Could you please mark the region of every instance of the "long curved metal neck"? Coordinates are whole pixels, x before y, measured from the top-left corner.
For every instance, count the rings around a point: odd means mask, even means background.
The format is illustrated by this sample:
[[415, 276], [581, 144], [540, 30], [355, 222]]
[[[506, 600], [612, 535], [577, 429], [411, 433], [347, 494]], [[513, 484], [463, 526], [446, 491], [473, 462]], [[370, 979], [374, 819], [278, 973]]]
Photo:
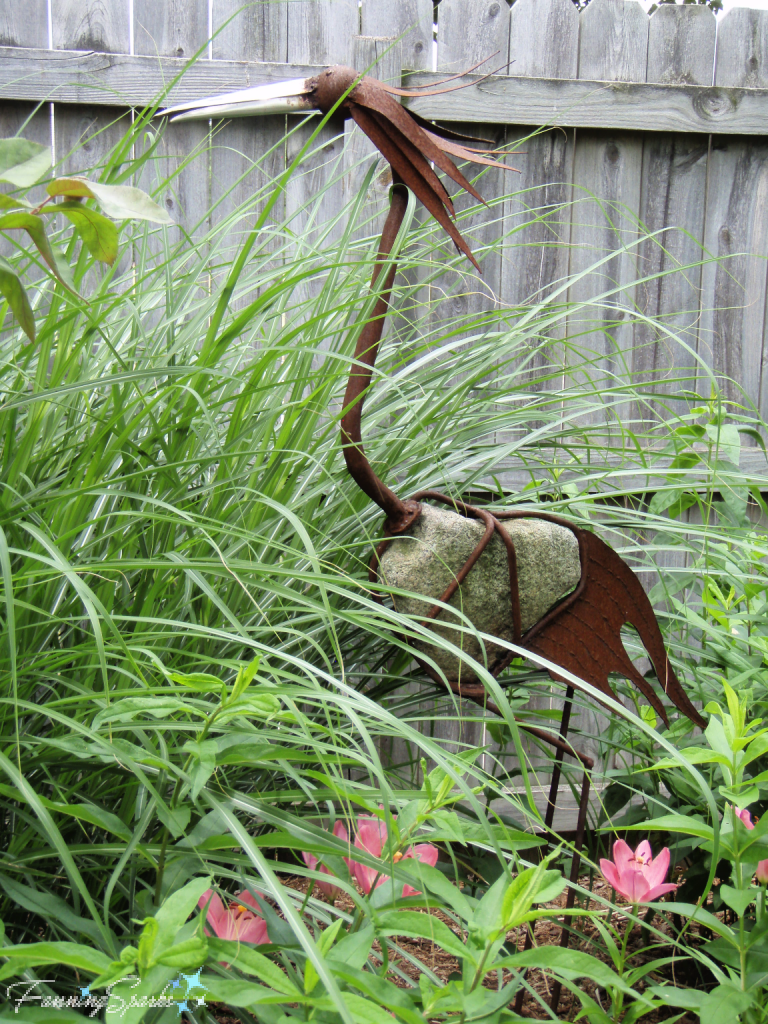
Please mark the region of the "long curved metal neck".
[[[361, 417], [366, 394], [370, 385], [387, 312], [393, 283], [397, 267], [392, 263], [371, 315], [358, 337], [344, 399], [344, 413], [341, 423], [341, 438], [344, 456], [348, 471], [362, 491], [376, 503], [387, 514], [386, 531], [391, 534], [403, 532], [420, 514], [420, 503], [411, 500], [403, 501], [379, 479], [366, 457], [361, 438]], [[384, 263], [391, 252], [405, 215], [407, 204], [407, 188], [396, 179], [392, 189], [389, 211], [381, 237], [378, 254], [371, 281], [371, 291], [375, 288]]]

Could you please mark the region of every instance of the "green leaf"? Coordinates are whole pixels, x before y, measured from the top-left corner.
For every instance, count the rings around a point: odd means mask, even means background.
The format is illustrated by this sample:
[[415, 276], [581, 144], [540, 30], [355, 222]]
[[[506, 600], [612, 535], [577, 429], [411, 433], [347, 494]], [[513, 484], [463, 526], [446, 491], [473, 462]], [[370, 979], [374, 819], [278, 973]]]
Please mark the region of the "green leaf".
[[199, 692], [218, 692], [221, 688], [223, 684], [223, 680], [212, 674], [200, 672], [196, 673], [184, 673], [172, 672], [167, 674], [171, 680], [176, 683], [190, 688]]
[[100, 951], [88, 946], [70, 942], [38, 942], [3, 947], [2, 956], [9, 958], [9, 962], [0, 966], [0, 980], [13, 976], [29, 967], [35, 967], [45, 965], [64, 965], [96, 975], [103, 973], [110, 966], [110, 958]]
[[706, 995], [700, 1005], [700, 1024], [737, 1024], [740, 1015], [753, 1005], [753, 995], [738, 988], [731, 984], [726, 983], [719, 985]]
[[43, 920], [55, 920], [73, 934], [82, 934], [96, 942], [103, 941], [103, 936], [95, 921], [78, 916], [62, 898], [52, 893], [32, 888], [0, 873], [0, 885], [14, 903], [39, 916]]
[[738, 429], [732, 423], [719, 426], [714, 424], [707, 424], [705, 430], [711, 442], [717, 447], [720, 457], [739, 467], [741, 445]]
[[443, 922], [433, 916], [412, 911], [391, 911], [377, 916], [376, 929], [380, 935], [404, 936], [429, 939], [444, 950], [460, 959], [471, 958], [471, 954], [461, 939], [454, 934]]
[[[208, 938], [209, 957], [217, 961], [223, 961], [245, 973], [255, 976], [275, 990], [291, 997], [299, 995], [299, 991], [282, 970], [266, 956], [237, 941]], [[355, 937], [357, 939], [361, 937], [359, 932]], [[372, 928], [370, 930], [372, 942]]]
[[2, 193], [0, 193], [0, 209], [17, 209], [19, 208], [32, 209], [32, 204], [23, 199]]
[[148, 714], [155, 718], [163, 718], [178, 712], [191, 714], [201, 717], [205, 717], [206, 711], [173, 696], [150, 696], [148, 697], [122, 698], [100, 711], [93, 719], [93, 728], [97, 730], [106, 723], [125, 721], [129, 721], [144, 714]]
[[755, 899], [759, 891], [755, 886], [755, 888], [737, 889], [722, 883], [720, 890], [720, 894], [723, 900], [740, 918], [743, 917], [746, 909]]
[[131, 832], [127, 825], [116, 815], [93, 804], [69, 804], [59, 803], [40, 797], [41, 803], [48, 809], [87, 822], [112, 833], [127, 841], [131, 838]]
[[30, 187], [46, 174], [52, 163], [50, 147], [22, 138], [0, 138], [0, 181], [6, 181], [20, 188]]
[[0, 292], [8, 303], [11, 311], [26, 335], [31, 341], [35, 341], [35, 326], [33, 313], [25, 290], [17, 273], [8, 261], [0, 255]]
[[190, 793], [193, 800], [197, 798], [200, 791], [216, 769], [217, 742], [213, 740], [187, 741], [182, 749], [192, 754], [195, 761], [191, 768], [191, 788]]
[[163, 953], [157, 954], [156, 963], [167, 966], [192, 969], [200, 966], [206, 962], [208, 955], [208, 945], [205, 939], [195, 936], [182, 942], [175, 943], [170, 949]]
[[53, 212], [61, 212], [67, 217], [79, 232], [86, 247], [94, 258], [111, 266], [117, 257], [118, 247], [118, 231], [114, 223], [94, 210], [75, 202], [65, 202], [49, 208]]
[[459, 888], [455, 885], [437, 868], [410, 858], [404, 858], [397, 863], [396, 874], [398, 880], [404, 875], [408, 876], [413, 887], [422, 891], [425, 889], [437, 896], [448, 906], [464, 920], [468, 920], [473, 914], [473, 910], [469, 902]]
[[22, 211], [4, 215], [0, 217], [0, 230], [21, 229], [27, 232], [43, 258], [55, 276], [70, 290], [77, 294], [74, 284], [70, 267], [51, 247], [45, 231], [45, 223], [41, 217]]
[[[622, 829], [628, 831], [636, 830], [643, 831], [654, 831], [658, 830], [695, 836], [709, 840], [713, 839], [714, 833], [713, 828], [695, 817], [676, 814], [669, 814], [631, 825], [623, 825]], [[614, 826], [608, 825], [603, 827], [602, 831], [614, 831]]]
[[87, 197], [96, 199], [106, 215], [119, 220], [124, 219], [143, 220], [170, 226], [174, 222], [167, 212], [140, 189], [130, 186], [101, 184], [80, 176], [55, 179], [46, 187], [50, 196]]
[[520, 967], [548, 969], [572, 980], [587, 976], [598, 985], [607, 988], [617, 988], [626, 993], [637, 995], [625, 981], [608, 966], [589, 954], [556, 946], [542, 946], [520, 952], [514, 956], [498, 961], [491, 966], [495, 968], [508, 967], [516, 969]]
[[155, 919], [160, 927], [157, 938], [157, 947], [161, 950], [171, 943], [177, 932], [197, 907], [198, 901], [205, 891], [210, 887], [211, 877], [206, 876], [193, 879], [180, 889], [168, 896], [155, 914]]

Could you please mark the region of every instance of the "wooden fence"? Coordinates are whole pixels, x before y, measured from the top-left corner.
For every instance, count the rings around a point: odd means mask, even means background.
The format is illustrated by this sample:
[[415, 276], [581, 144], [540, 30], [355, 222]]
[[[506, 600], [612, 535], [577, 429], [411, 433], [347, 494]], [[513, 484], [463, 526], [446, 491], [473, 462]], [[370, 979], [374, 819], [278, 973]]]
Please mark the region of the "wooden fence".
[[[584, 299], [611, 280], [626, 286], [623, 298], [645, 313], [667, 317], [705, 363], [725, 379], [728, 394], [742, 395], [767, 417], [766, 278], [768, 247], [768, 11], [736, 9], [718, 19], [706, 7], [663, 5], [649, 18], [633, 0], [594, 0], [581, 12], [568, 0], [440, 0], [313, 0], [272, 0], [247, 4], [228, 0], [0, 0], [0, 137], [13, 135], [31, 115], [26, 136], [51, 143], [67, 170], [94, 164], [120, 134], [131, 107], [144, 106], [199, 50], [202, 56], [169, 97], [170, 102], [310, 73], [319, 65], [349, 62], [362, 69], [382, 57], [375, 74], [389, 81], [430, 82], [489, 57], [511, 70], [457, 93], [409, 101], [414, 110], [508, 145], [530, 134], [531, 126], [558, 126], [529, 139], [515, 162], [522, 172], [513, 186], [524, 190], [487, 224], [482, 210], [470, 226], [476, 237], [518, 229], [517, 245], [485, 260], [483, 289], [460, 288], [446, 300], [453, 314], [469, 313], [491, 302], [519, 303], [636, 238], [638, 222], [653, 231], [672, 227], [663, 246], [648, 242], [633, 254], [616, 255], [603, 269], [572, 288], [570, 298]], [[231, 122], [210, 138], [206, 122], [169, 126], [162, 145], [168, 172], [196, 152], [164, 199], [173, 217], [189, 231], [207, 223], [213, 207], [225, 212], [249, 195], [249, 171], [261, 176], [281, 169], [305, 138], [299, 131], [284, 146], [285, 119]], [[632, 373], [663, 379], [672, 358], [666, 343], [627, 323], [583, 338], [599, 356], [595, 372], [619, 373], [624, 357]], [[299, 216], [308, 196], [317, 192], [343, 139], [329, 126], [314, 167], [292, 182], [283, 202]], [[712, 256], [735, 256], [729, 261], [635, 286], [639, 267], [647, 274], [699, 260], [703, 246]], [[483, 188], [490, 197], [511, 191], [501, 172], [489, 172]], [[742, 464], [757, 470], [766, 466], [759, 448], [743, 449]], [[86, 153], [68, 166], [67, 153], [84, 141]], [[348, 174], [338, 189], [356, 189], [356, 179]], [[329, 205], [348, 197], [330, 190]], [[364, 140], [351, 143], [359, 158]], [[405, 34], [392, 49], [387, 38]]]

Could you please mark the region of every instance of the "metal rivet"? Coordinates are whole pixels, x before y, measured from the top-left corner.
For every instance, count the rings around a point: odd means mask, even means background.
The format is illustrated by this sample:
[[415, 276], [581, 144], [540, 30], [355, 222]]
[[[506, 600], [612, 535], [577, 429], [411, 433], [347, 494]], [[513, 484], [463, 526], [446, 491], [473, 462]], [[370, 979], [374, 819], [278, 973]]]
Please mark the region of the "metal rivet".
[[488, 15], [491, 17], [496, 17], [500, 10], [500, 4], [497, 2], [493, 2], [490, 6], [488, 10]]

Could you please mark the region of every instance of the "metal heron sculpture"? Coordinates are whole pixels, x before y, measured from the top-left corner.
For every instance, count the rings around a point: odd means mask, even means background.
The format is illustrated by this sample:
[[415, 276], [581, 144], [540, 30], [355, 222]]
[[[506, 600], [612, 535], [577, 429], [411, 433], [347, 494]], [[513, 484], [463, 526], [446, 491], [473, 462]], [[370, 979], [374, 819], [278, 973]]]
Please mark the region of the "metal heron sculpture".
[[[372, 377], [397, 266], [391, 261], [383, 286], [378, 280], [406, 213], [407, 190], [411, 190], [475, 267], [480, 269], [468, 245], [456, 227], [453, 204], [437, 170], [480, 201], [484, 201], [452, 159], [499, 167], [507, 166], [467, 145], [470, 140], [424, 120], [404, 107], [394, 97], [415, 97], [449, 91], [447, 79], [435, 88], [402, 89], [381, 83], [348, 67], [334, 65], [314, 77], [261, 86], [181, 104], [160, 112], [177, 120], [222, 118], [317, 111], [327, 114], [335, 111], [352, 118], [390, 164], [394, 182], [370, 288], [377, 293], [373, 311], [360, 330], [344, 399], [341, 440], [347, 470], [363, 492], [385, 512], [384, 537], [371, 562], [371, 580], [379, 579], [380, 560], [395, 537], [408, 534], [421, 518], [426, 500], [441, 503], [460, 515], [478, 521], [485, 529], [470, 555], [442, 594], [430, 594], [444, 605], [452, 599], [494, 537], [502, 541], [508, 562], [511, 609], [510, 638], [515, 644], [558, 665], [610, 697], [616, 697], [607, 677], [614, 671], [631, 681], [668, 725], [667, 709], [654, 689], [630, 661], [619, 635], [625, 623], [635, 627], [651, 660], [662, 691], [678, 710], [699, 726], [706, 724], [682, 687], [669, 660], [653, 609], [637, 577], [625, 562], [597, 536], [556, 516], [529, 509], [497, 512], [479, 508], [434, 491], [423, 491], [404, 501], [377, 476], [366, 456], [361, 436], [361, 415]], [[576, 587], [524, 631], [521, 621], [516, 549], [505, 522], [522, 519], [542, 520], [572, 532], [578, 545], [580, 576]], [[571, 880], [576, 881], [584, 833], [592, 760], [566, 741], [574, 691], [568, 680], [559, 737], [527, 725], [520, 726], [557, 750], [544, 825], [551, 831], [564, 753], [578, 758], [584, 771]], [[482, 684], [448, 680], [453, 692], [499, 714]], [[507, 650], [489, 666], [497, 677], [514, 655]], [[446, 681], [422, 660], [422, 666], [436, 681]], [[434, 604], [425, 617], [434, 619], [442, 609]], [[569, 930], [563, 927], [563, 944], [568, 942]]]

